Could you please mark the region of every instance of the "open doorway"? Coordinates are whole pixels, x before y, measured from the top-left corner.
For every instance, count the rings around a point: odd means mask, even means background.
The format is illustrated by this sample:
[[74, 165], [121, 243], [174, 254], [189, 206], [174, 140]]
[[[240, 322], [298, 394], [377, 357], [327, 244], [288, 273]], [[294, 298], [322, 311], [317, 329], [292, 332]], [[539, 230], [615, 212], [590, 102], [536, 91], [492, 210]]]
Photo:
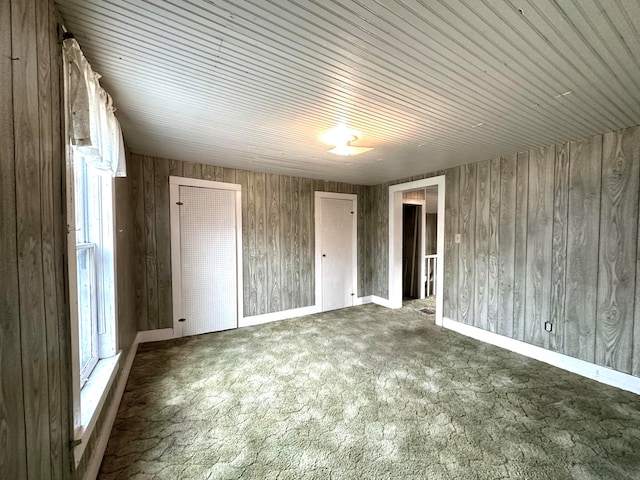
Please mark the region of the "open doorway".
[[[423, 299], [427, 296], [435, 296], [436, 325], [442, 325], [443, 309], [443, 278], [438, 272], [443, 272], [444, 250], [444, 189], [445, 185], [444, 176], [439, 176], [392, 186], [389, 187], [389, 304], [391, 308], [402, 308], [403, 298], [418, 298]], [[417, 236], [412, 230], [420, 230], [418, 244], [410, 237]], [[417, 214], [422, 227], [415, 226]], [[415, 254], [417, 250], [421, 251], [417, 261]], [[421, 213], [417, 213], [416, 204], [420, 206]], [[420, 272], [416, 275], [411, 276], [415, 271]], [[415, 286], [416, 276], [419, 284]], [[414, 222], [414, 227], [408, 226]], [[410, 198], [418, 196], [422, 198]]]
[[402, 232], [402, 285], [403, 299], [419, 299], [424, 297], [424, 288], [422, 284], [424, 277], [425, 232], [424, 199], [424, 189], [413, 192], [405, 192], [403, 196], [402, 213], [403, 217]]
[[436, 185], [422, 189], [402, 192], [402, 211], [403, 219], [402, 230], [403, 234], [402, 247], [402, 282], [403, 300], [422, 299], [428, 299], [428, 310], [435, 310], [436, 281], [437, 277], [437, 223], [438, 189]]

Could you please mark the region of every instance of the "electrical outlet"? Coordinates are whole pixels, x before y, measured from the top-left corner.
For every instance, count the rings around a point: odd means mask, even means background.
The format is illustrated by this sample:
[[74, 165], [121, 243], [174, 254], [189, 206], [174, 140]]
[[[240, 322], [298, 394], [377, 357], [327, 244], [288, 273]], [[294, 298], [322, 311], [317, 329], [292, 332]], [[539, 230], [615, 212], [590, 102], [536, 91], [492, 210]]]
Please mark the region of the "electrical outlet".
[[456, 233], [454, 238], [454, 242], [457, 244], [461, 243], [461, 234], [457, 233]]
[[551, 322], [545, 322], [544, 327], [545, 327], [545, 331], [550, 332], [552, 332], [553, 326]]

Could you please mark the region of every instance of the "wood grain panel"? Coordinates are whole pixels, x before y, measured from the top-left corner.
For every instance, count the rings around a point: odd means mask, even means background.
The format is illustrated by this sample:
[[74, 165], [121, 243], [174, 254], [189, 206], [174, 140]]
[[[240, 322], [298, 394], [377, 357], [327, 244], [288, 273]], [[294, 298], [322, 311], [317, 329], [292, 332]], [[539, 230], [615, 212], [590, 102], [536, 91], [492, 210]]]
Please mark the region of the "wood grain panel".
[[359, 207], [362, 217], [362, 225], [359, 224], [359, 230], [361, 227], [362, 233], [360, 242], [362, 255], [363, 287], [362, 296], [367, 296], [373, 294], [371, 281], [373, 276], [372, 267], [372, 231], [372, 222], [371, 205], [373, 201], [371, 192], [373, 187], [366, 186], [362, 186], [361, 201], [359, 201]]
[[149, 329], [157, 329], [159, 324], [158, 319], [158, 285], [157, 266], [156, 227], [155, 180], [155, 174], [154, 170], [155, 164], [153, 157], [144, 156], [142, 165], [144, 208], [144, 224], [146, 279], [147, 323]]
[[517, 154], [516, 177], [515, 233], [514, 262], [514, 282], [513, 305], [513, 331], [516, 339], [524, 341], [525, 335], [525, 310], [527, 255], [527, 236], [529, 184], [529, 151]]
[[256, 209], [255, 176], [252, 172], [244, 172], [247, 179], [248, 204], [247, 211], [247, 233], [246, 237], [248, 254], [243, 259], [248, 264], [248, 276], [245, 276], [244, 283], [249, 286], [249, 307], [245, 315], [258, 315], [258, 293], [257, 274], [256, 270], [258, 261], [258, 249], [256, 241], [257, 224]]
[[501, 186], [501, 158], [495, 158], [490, 161], [489, 213], [488, 228], [488, 270], [487, 293], [488, 300], [487, 311], [487, 326], [488, 330], [494, 332], [498, 331], [498, 303], [499, 279], [499, 255], [500, 249], [499, 238]]
[[337, 192], [338, 190], [338, 182], [336, 181], [323, 181], [324, 185], [321, 189], [320, 187], [319, 190], [330, 192]]
[[555, 146], [548, 147], [531, 150], [529, 160], [529, 186], [527, 226], [527, 265], [525, 279], [525, 304], [524, 341], [539, 346], [549, 347], [549, 335], [544, 329], [544, 322], [549, 320], [550, 309], [549, 302], [551, 291], [550, 279], [551, 275], [551, 250], [553, 230], [553, 199]]
[[204, 180], [215, 181], [216, 177], [216, 169], [217, 168], [212, 165], [208, 165], [205, 164], [201, 165], [201, 176], [200, 178]]
[[[52, 90], [52, 76], [57, 75], [57, 71], [52, 72], [51, 51], [50, 43], [51, 35], [48, 0], [37, 0], [36, 5], [36, 23], [38, 66], [38, 102], [39, 136], [41, 221], [42, 270], [44, 292], [44, 321], [46, 329], [48, 393], [50, 453], [50, 479], [63, 479], [62, 453], [63, 443], [61, 400], [61, 390], [62, 382], [60, 370], [61, 364], [58, 322], [58, 302], [64, 302], [64, 299], [58, 299], [58, 284], [61, 279], [56, 276], [56, 238], [54, 228], [56, 216], [54, 209], [54, 160], [53, 155], [54, 117], [52, 97], [58, 94]], [[59, 123], [60, 111], [55, 111], [56, 119]]]
[[158, 328], [173, 328], [171, 250], [170, 204], [168, 179], [170, 172], [170, 164], [168, 160], [162, 159], [154, 159], [155, 209], [156, 264], [158, 305]]
[[253, 202], [250, 190], [249, 173], [245, 170], [237, 170], [236, 175], [236, 181], [241, 187], [242, 221], [242, 229], [243, 263], [242, 267], [243, 275], [243, 308], [244, 316], [254, 315], [256, 306], [255, 286], [252, 276], [252, 260], [255, 256], [255, 230], [251, 228], [255, 223], [255, 206]]
[[[637, 377], [640, 377], [640, 257], [636, 262], [636, 290], [634, 300], [634, 314], [633, 335], [632, 346], [633, 344], [632, 359], [632, 370], [631, 374]], [[639, 249], [640, 247], [640, 227], [639, 229], [637, 243]]]
[[581, 142], [572, 142], [570, 148], [566, 270], [565, 303], [565, 320], [562, 326], [563, 352], [567, 355], [593, 363], [595, 359], [595, 342], [597, 299], [598, 267], [597, 263], [599, 244], [601, 180], [602, 166], [602, 136], [596, 136]]
[[2, 216], [0, 223], [0, 277], [2, 281], [0, 328], [0, 401], [0, 449], [0, 478], [12, 478], [21, 479], [27, 477], [27, 464], [24, 413], [24, 388], [22, 374], [22, 357], [20, 335], [19, 285], [18, 278], [16, 232], [17, 228], [16, 209], [16, 185], [14, 157], [14, 143], [12, 75], [12, 59], [11, 2], [0, 2], [0, 209]]
[[267, 244], [266, 257], [266, 310], [262, 313], [280, 311], [281, 309], [281, 297], [282, 293], [281, 284], [281, 276], [280, 263], [281, 259], [280, 234], [279, 229], [281, 222], [286, 221], [280, 217], [280, 187], [279, 176], [274, 174], [267, 174], [265, 179], [266, 181], [265, 189], [266, 197], [266, 240]]
[[[514, 154], [500, 158], [499, 162], [500, 168], [499, 175], [500, 179], [499, 188], [499, 204], [497, 268], [498, 281], [497, 292], [497, 321], [496, 332], [511, 337], [514, 330], [514, 314], [515, 250], [517, 207], [517, 182], [518, 156]], [[526, 227], [526, 218], [520, 223]]]
[[42, 269], [43, 255], [42, 249], [41, 198], [40, 190], [41, 148], [39, 113], [37, 22], [36, 1], [11, 1], [12, 55], [20, 59], [20, 65], [13, 69], [13, 102], [15, 146], [14, 156], [15, 161], [18, 275], [20, 292], [19, 299], [21, 334], [27, 464], [28, 475], [33, 478], [46, 478], [50, 475], [51, 464], [48, 393], [46, 328], [40, 328], [45, 316], [43, 273]]
[[197, 163], [189, 162], [183, 162], [183, 176], [188, 178], [192, 178], [201, 179], [202, 177], [202, 165]]
[[370, 204], [368, 210], [368, 218], [367, 227], [369, 232], [368, 235], [368, 247], [371, 253], [368, 267], [371, 273], [369, 281], [372, 295], [378, 295], [378, 288], [377, 279], [379, 274], [378, 261], [377, 221], [377, 211], [379, 207], [379, 200], [378, 198], [379, 186], [371, 186], [368, 190], [369, 200]]
[[[64, 142], [63, 89], [62, 55], [58, 30], [59, 16], [52, 2], [46, 1], [49, 12], [49, 21], [45, 28], [48, 30], [51, 68], [50, 81], [51, 103], [52, 153], [52, 219], [61, 218], [53, 223], [54, 247], [54, 266], [56, 278], [57, 316], [57, 338], [48, 336], [47, 343], [58, 351], [49, 361], [57, 364], [58, 376], [50, 377], [49, 384], [57, 385], [49, 389], [50, 409], [60, 413], [57, 418], [50, 421], [52, 441], [60, 443], [55, 452], [60, 451], [60, 457], [56, 458], [57, 453], [52, 453], [52, 463], [57, 462], [60, 466], [61, 478], [65, 478], [70, 464], [70, 453], [67, 447], [71, 437], [70, 429], [68, 383], [71, 373], [68, 362], [70, 347], [68, 343], [70, 324], [69, 302], [66, 300], [65, 257], [67, 250], [65, 221], [61, 217], [65, 210], [62, 205], [64, 196], [63, 191], [66, 175], [63, 146]], [[136, 327], [134, 313], [126, 317], [134, 330]], [[129, 281], [135, 281], [132, 274]]]
[[224, 173], [225, 169], [223, 167], [217, 166], [215, 167], [214, 168], [214, 175], [213, 179], [216, 181], [220, 182], [224, 182]]
[[461, 236], [461, 242], [459, 250], [458, 273], [458, 297], [457, 320], [470, 325], [474, 325], [474, 315], [475, 311], [473, 303], [474, 295], [475, 263], [474, 264], [475, 248], [475, 200], [476, 178], [476, 163], [460, 167], [459, 226], [459, 232]]
[[389, 207], [389, 182], [382, 184], [382, 190], [380, 194], [381, 202], [381, 207], [377, 214], [379, 220], [377, 229], [380, 250], [379, 259], [382, 264], [381, 274], [379, 278], [380, 286], [380, 297], [388, 299], [390, 295], [389, 288]]
[[638, 201], [640, 158], [640, 128], [636, 127], [627, 130], [604, 134], [603, 141], [602, 189], [600, 224], [600, 235], [597, 318], [596, 331], [596, 363], [627, 373], [631, 373], [632, 363], [633, 318], [635, 290], [638, 216]]
[[365, 244], [366, 240], [365, 231], [365, 199], [364, 199], [366, 187], [362, 186], [356, 186], [354, 189], [357, 196], [357, 250], [358, 258], [357, 262], [358, 268], [357, 277], [358, 288], [357, 293], [358, 297], [362, 297], [370, 293], [366, 293], [365, 274], [365, 266], [366, 262], [365, 258]]
[[370, 202], [371, 200], [369, 225], [370, 235], [370, 247], [372, 254], [369, 260], [372, 274], [370, 278], [372, 294], [380, 296], [379, 285], [379, 280], [381, 266], [379, 266], [380, 240], [379, 241], [378, 222], [378, 211], [380, 207], [381, 200], [380, 199], [381, 186], [372, 186], [370, 189]]
[[458, 321], [457, 314], [458, 257], [459, 244], [455, 243], [455, 236], [458, 232], [459, 206], [459, 168], [453, 168], [445, 172], [445, 225], [444, 266], [439, 267], [439, 271], [444, 274], [443, 311], [443, 316]]
[[131, 191], [129, 186], [130, 178], [124, 177], [114, 178], [114, 183], [116, 203], [115, 209], [116, 229], [116, 288], [118, 315], [118, 345], [125, 357], [134, 343], [137, 332], [135, 284], [135, 269], [133, 227], [133, 212], [131, 208]]
[[134, 207], [134, 227], [133, 231], [134, 243], [136, 280], [135, 284], [136, 296], [136, 316], [138, 323], [138, 329], [142, 331], [150, 329], [148, 317], [147, 298], [147, 275], [145, 221], [145, 199], [144, 194], [143, 157], [136, 155], [132, 155], [131, 160], [127, 166], [128, 174], [130, 179], [129, 184], [131, 197]]
[[170, 161], [169, 159], [169, 175], [173, 176], [177, 176], [181, 177], [184, 176], [183, 171], [184, 162], [183, 162], [179, 160], [175, 160], [171, 159]]
[[280, 310], [286, 310], [291, 309], [293, 304], [292, 297], [293, 297], [292, 286], [293, 280], [292, 253], [293, 225], [292, 210], [293, 206], [292, 183], [292, 177], [288, 176], [279, 176], [279, 207], [280, 221], [277, 227], [280, 238], [280, 254], [279, 258], [280, 276]]
[[562, 351], [562, 338], [560, 334], [564, 328], [565, 316], [564, 312], [566, 291], [566, 267], [568, 212], [568, 192], [570, 147], [569, 143], [557, 144], [556, 149], [554, 180], [553, 209], [551, 285], [551, 292], [549, 320], [553, 325], [553, 331], [547, 334], [549, 338], [549, 349], [556, 351]]
[[357, 195], [358, 190], [358, 186], [356, 185], [342, 182], [338, 182], [338, 192], [341, 193], [351, 194], [355, 194]]
[[474, 293], [474, 325], [483, 329], [488, 329], [488, 302], [489, 256], [490, 200], [491, 174], [489, 161], [484, 161], [476, 164], [475, 212], [476, 216], [475, 227], [475, 236]]
[[300, 271], [299, 275], [301, 284], [301, 307], [315, 305], [315, 266], [314, 237], [313, 180], [302, 178], [300, 181], [299, 200], [300, 206], [299, 212], [300, 236]]
[[236, 169], [230, 168], [224, 168], [223, 174], [223, 178], [221, 181], [228, 183], [236, 184]]
[[383, 298], [389, 299], [389, 286], [388, 281], [389, 275], [388, 271], [389, 257], [389, 214], [388, 210], [389, 200], [389, 183], [385, 183], [380, 185], [378, 190], [374, 198], [378, 199], [378, 207], [376, 211], [375, 232], [375, 236], [376, 242], [375, 247], [378, 275], [376, 276], [377, 290], [373, 293]]
[[301, 234], [301, 225], [299, 220], [300, 216], [300, 186], [301, 180], [297, 177], [291, 177], [291, 226], [290, 231], [291, 239], [290, 246], [291, 250], [290, 252], [291, 256], [290, 265], [291, 270], [290, 274], [291, 288], [291, 308], [297, 308], [302, 307], [301, 294], [301, 279], [300, 275], [301, 255], [301, 246], [300, 242]]
[[385, 223], [385, 211], [388, 207], [388, 188], [386, 184], [378, 185], [374, 198], [378, 199], [377, 205], [374, 212], [375, 216], [374, 225], [374, 250], [376, 253], [375, 258], [378, 275], [374, 278], [375, 294], [383, 298], [388, 298], [388, 273], [387, 269], [388, 255], [384, 253], [388, 251], [387, 244], [388, 232]]
[[256, 306], [256, 313], [259, 314], [267, 313], [269, 298], [268, 299], [269, 288], [268, 284], [267, 259], [268, 248], [267, 241], [267, 210], [266, 175], [263, 173], [252, 173], [253, 181], [253, 187], [252, 192], [254, 196], [256, 225], [256, 237], [255, 245], [256, 249], [255, 268]]

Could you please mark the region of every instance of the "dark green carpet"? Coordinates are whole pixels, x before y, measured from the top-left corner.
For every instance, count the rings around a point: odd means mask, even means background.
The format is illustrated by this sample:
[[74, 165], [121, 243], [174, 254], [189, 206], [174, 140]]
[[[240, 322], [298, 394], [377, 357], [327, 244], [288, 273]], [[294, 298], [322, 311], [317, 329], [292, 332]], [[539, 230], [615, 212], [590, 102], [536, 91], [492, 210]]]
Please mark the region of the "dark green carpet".
[[432, 317], [416, 311], [423, 306], [415, 303], [397, 311], [370, 305], [242, 329], [140, 346], [102, 466], [100, 479], [489, 479], [640, 479], [640, 397], [584, 378], [434, 326]]

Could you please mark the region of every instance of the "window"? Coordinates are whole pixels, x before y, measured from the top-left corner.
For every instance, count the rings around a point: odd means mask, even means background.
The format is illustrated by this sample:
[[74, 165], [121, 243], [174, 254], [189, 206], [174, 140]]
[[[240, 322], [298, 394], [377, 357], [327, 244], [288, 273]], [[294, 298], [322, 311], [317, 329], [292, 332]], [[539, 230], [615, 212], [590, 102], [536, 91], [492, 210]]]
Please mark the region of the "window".
[[99, 360], [116, 354], [113, 336], [115, 313], [113, 250], [112, 179], [111, 172], [105, 169], [101, 163], [90, 156], [84, 155], [74, 147], [73, 152], [74, 182], [75, 231], [77, 269], [78, 327], [78, 356], [81, 388], [85, 385]]
[[78, 292], [78, 301], [79, 339], [80, 383], [84, 387], [98, 361], [98, 335], [97, 322], [98, 317], [96, 300], [97, 292], [95, 268], [96, 266], [95, 243], [81, 243], [76, 245], [77, 256]]
[[69, 286], [71, 298], [78, 301], [71, 303], [72, 368], [74, 439], [80, 443], [74, 450], [75, 465], [79, 464], [110, 388], [116, 376], [119, 359], [116, 337], [116, 315], [114, 235], [114, 189], [112, 173], [98, 157], [83, 153], [77, 146], [68, 145], [69, 159], [67, 177], [68, 212]]
[[91, 68], [74, 38], [65, 38], [63, 42], [67, 146], [67, 176], [66, 180], [68, 239], [68, 262], [72, 343], [71, 348], [72, 368], [74, 439], [76, 443], [74, 455], [76, 467], [81, 459], [118, 370], [119, 354], [117, 350], [117, 341], [114, 222], [114, 176], [126, 176], [124, 144], [119, 124], [115, 116], [111, 98], [99, 85], [99, 76]]

